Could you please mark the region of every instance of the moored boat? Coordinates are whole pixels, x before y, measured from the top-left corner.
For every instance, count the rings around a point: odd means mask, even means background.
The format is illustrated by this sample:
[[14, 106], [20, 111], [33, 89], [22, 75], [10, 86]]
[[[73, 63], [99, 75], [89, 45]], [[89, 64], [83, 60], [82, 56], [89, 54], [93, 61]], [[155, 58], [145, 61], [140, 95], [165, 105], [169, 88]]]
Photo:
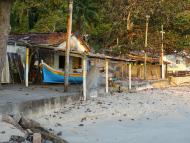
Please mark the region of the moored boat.
[[[44, 83], [64, 83], [64, 72], [59, 70], [57, 70], [53, 68], [46, 64], [47, 63], [42, 62], [42, 66], [43, 80]], [[83, 82], [82, 73], [71, 73], [69, 76], [69, 83], [76, 84], [81, 84]]]

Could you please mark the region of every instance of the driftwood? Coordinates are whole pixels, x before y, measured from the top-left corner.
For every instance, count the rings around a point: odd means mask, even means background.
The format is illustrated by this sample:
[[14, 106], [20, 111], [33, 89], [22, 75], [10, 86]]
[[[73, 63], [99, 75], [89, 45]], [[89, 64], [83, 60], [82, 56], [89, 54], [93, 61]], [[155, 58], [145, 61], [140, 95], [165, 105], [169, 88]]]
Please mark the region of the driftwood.
[[54, 143], [69, 143], [56, 135], [50, 132], [46, 129], [42, 127], [41, 126], [39, 123], [33, 120], [25, 118], [26, 117], [22, 117], [19, 123], [24, 129], [29, 129], [36, 133], [41, 133], [43, 139], [52, 141]]
[[21, 127], [17, 121], [15, 121], [15, 120], [12, 116], [5, 114], [3, 114], [2, 117], [2, 121], [7, 123], [11, 124], [23, 132], [26, 133], [26, 131]]
[[31, 119], [28, 119], [22, 116], [18, 123], [14, 120], [14, 118], [9, 115], [3, 115], [2, 117], [2, 121], [6, 122], [13, 125], [19, 129], [23, 130], [27, 130], [29, 129], [34, 133], [40, 133], [43, 139], [46, 140], [52, 141], [54, 143], [68, 143], [67, 141], [52, 133], [46, 129], [41, 126], [40, 123], [37, 122]]

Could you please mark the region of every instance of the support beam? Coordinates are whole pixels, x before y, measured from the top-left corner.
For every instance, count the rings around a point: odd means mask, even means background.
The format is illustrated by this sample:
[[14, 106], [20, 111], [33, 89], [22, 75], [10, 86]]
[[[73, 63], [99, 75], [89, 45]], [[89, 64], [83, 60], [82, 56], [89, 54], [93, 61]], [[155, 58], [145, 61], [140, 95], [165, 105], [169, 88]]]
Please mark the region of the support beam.
[[161, 66], [161, 78], [164, 79], [165, 79], [165, 67], [163, 63]]
[[146, 15], [146, 23], [145, 36], [145, 46], [144, 59], [144, 80], [148, 79], [147, 78], [146, 71], [147, 73], [147, 65], [146, 67], [147, 63], [147, 55], [146, 51], [148, 46], [148, 30], [149, 20], [150, 16], [148, 15]]
[[97, 65], [99, 61], [97, 60], [99, 59], [95, 59], [94, 61], [94, 65], [97, 69]]
[[122, 79], [124, 79], [124, 63], [122, 61], [122, 63], [121, 67], [122, 65], [121, 69], [122, 71], [120, 72], [122, 72], [121, 76], [122, 74]]
[[108, 59], [105, 60], [105, 64], [106, 76], [106, 93], [110, 92], [109, 91], [109, 80], [108, 82], [109, 78], [108, 72], [109, 68], [109, 63]]
[[86, 79], [87, 73], [87, 60], [86, 55], [83, 59], [83, 67], [82, 65], [83, 69], [83, 97], [84, 101], [86, 101], [87, 91], [87, 80], [86, 82], [87, 77]]
[[29, 68], [29, 48], [26, 48], [26, 59], [25, 72], [25, 84], [27, 88], [28, 86], [28, 82]]
[[166, 68], [165, 73], [165, 78], [169, 77], [168, 76], [168, 65], [166, 63], [165, 70]]
[[164, 51], [163, 48], [164, 50], [164, 45], [163, 40], [164, 42], [164, 37], [165, 31], [164, 33], [163, 24], [161, 27], [161, 38], [162, 42], [161, 47], [160, 58], [161, 72], [161, 78], [164, 79], [165, 78], [164, 65], [163, 59], [164, 55]]
[[129, 64], [129, 72], [128, 70], [129, 76], [129, 90], [131, 90], [131, 64]]
[[146, 75], [147, 71], [147, 55], [145, 51], [144, 58], [144, 80], [148, 79], [147, 78], [147, 73]]

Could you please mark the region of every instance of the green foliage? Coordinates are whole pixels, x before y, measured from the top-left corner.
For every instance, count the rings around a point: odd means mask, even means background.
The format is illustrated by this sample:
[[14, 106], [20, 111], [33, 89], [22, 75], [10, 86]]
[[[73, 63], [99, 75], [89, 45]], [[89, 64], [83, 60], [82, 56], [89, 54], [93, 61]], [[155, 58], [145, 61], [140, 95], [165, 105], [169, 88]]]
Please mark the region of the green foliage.
[[53, 12], [47, 16], [44, 16], [39, 19], [35, 24], [32, 30], [30, 31], [35, 32], [49, 32], [62, 31], [66, 31], [66, 16], [67, 15], [63, 16], [60, 11], [60, 14], [59, 11], [57, 11], [55, 12], [57, 13]]
[[66, 26], [66, 14], [67, 4], [65, 1], [59, 0], [39, 0], [29, 1], [15, 0], [14, 4], [13, 2], [11, 17], [12, 32], [20, 33], [31, 32], [51, 32], [65, 30]]
[[96, 20], [98, 17], [98, 7], [97, 3], [96, 3], [91, 0], [74, 0], [73, 18], [74, 28], [75, 31], [79, 31], [79, 33], [83, 33], [90, 32], [93, 26], [96, 21]]
[[[190, 0], [116, 0], [73, 0], [73, 32], [77, 32], [82, 35], [88, 34], [88, 41], [93, 48], [97, 51], [104, 49], [108, 49], [117, 53], [126, 53], [132, 50], [146, 50], [144, 47], [146, 15], [150, 15], [149, 24], [148, 47], [150, 49], [160, 49], [161, 39], [160, 29], [161, 31], [161, 25], [164, 25], [165, 35], [164, 46], [166, 51], [171, 51], [171, 49], [177, 49], [178, 51], [189, 48], [190, 26], [190, 13], [189, 9], [190, 5]], [[52, 32], [61, 31], [66, 32], [66, 28], [68, 5], [68, 1], [64, 0], [15, 0], [12, 7], [11, 19], [12, 31], [17, 33], [36, 32]], [[117, 46], [117, 38], [119, 42]]]
[[182, 34], [185, 35], [190, 34], [190, 11], [185, 11], [181, 13], [179, 13], [176, 17], [176, 18], [174, 22], [174, 26], [176, 30], [177, 31]]

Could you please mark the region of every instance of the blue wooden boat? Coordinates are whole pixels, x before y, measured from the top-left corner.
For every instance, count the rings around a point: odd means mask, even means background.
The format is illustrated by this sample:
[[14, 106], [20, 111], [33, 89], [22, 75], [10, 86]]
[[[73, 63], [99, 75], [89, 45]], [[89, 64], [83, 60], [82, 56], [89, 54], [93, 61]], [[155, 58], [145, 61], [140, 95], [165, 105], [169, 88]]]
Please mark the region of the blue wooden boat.
[[[54, 69], [48, 65], [43, 62], [42, 61], [42, 66], [43, 78], [43, 82], [46, 83], [64, 83], [64, 72], [59, 70]], [[69, 75], [69, 83], [74, 84], [81, 84], [83, 82], [82, 73], [73, 73]]]

